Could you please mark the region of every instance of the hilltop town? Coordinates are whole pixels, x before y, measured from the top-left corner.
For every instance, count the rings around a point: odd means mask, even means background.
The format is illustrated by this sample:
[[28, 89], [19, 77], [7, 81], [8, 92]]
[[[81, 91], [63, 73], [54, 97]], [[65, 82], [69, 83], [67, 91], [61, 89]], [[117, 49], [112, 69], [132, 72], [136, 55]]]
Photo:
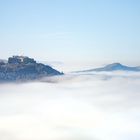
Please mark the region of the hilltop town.
[[9, 57], [7, 62], [1, 61], [0, 64], [0, 82], [4, 81], [8, 81], [29, 80], [33, 80], [48, 76], [60, 75], [64, 74], [60, 72], [47, 65], [41, 64], [43, 63], [38, 63], [32, 58], [30, 58], [26, 56], [11, 56], [13, 57]]

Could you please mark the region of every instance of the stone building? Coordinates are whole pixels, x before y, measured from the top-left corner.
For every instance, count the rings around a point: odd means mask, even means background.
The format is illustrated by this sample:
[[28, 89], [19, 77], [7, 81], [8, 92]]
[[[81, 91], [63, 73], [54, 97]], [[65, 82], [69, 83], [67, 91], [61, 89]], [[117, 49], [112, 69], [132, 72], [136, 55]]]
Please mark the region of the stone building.
[[11, 64], [23, 64], [21, 63], [26, 64], [31, 63], [35, 63], [37, 62], [33, 59], [25, 56], [12, 56], [14, 57], [9, 57], [8, 59], [8, 63]]

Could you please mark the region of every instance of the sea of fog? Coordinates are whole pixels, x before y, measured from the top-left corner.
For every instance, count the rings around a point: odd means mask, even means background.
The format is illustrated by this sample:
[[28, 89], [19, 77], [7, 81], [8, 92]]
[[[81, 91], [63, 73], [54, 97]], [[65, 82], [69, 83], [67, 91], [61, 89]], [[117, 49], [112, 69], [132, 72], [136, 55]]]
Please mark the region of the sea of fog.
[[50, 78], [45, 78], [39, 81], [26, 83], [0, 84], [0, 140], [140, 140], [140, 73], [125, 72], [127, 73], [120, 72], [114, 73], [70, 73], [63, 76], [58, 76]]

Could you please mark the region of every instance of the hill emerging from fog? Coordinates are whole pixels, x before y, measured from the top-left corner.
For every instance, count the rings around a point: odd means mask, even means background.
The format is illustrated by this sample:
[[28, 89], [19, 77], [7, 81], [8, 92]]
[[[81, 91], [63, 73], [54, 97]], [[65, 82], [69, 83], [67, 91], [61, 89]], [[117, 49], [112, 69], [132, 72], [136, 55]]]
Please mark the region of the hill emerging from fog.
[[54, 69], [51, 66], [42, 64], [43, 63], [38, 63], [32, 58], [27, 57], [23, 56], [13, 56], [8, 58], [8, 61], [0, 61], [0, 82], [7, 81], [20, 81], [33, 80], [48, 76], [60, 75], [64, 74]]
[[140, 67], [139, 66], [137, 67], [132, 67], [123, 65], [119, 63], [111, 63], [113, 64], [109, 64], [103, 67], [99, 68], [92, 69], [80, 71], [77, 72], [95, 72], [110, 71], [127, 71], [140, 72]]

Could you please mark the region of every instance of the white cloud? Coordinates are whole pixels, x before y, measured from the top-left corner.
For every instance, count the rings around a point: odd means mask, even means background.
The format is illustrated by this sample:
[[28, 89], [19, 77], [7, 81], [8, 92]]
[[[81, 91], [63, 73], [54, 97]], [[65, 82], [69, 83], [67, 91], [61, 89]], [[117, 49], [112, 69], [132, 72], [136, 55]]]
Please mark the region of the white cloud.
[[118, 72], [119, 73], [98, 73], [78, 74], [80, 75], [72, 74], [68, 74], [64, 76], [53, 77], [48, 79], [44, 79], [40, 82], [29, 83], [23, 84], [4, 84], [0, 85], [0, 140], [5, 140], [72, 140], [136, 140], [140, 139], [140, 132], [139, 128], [140, 124], [140, 94], [140, 73], [128, 73], [126, 74]]

